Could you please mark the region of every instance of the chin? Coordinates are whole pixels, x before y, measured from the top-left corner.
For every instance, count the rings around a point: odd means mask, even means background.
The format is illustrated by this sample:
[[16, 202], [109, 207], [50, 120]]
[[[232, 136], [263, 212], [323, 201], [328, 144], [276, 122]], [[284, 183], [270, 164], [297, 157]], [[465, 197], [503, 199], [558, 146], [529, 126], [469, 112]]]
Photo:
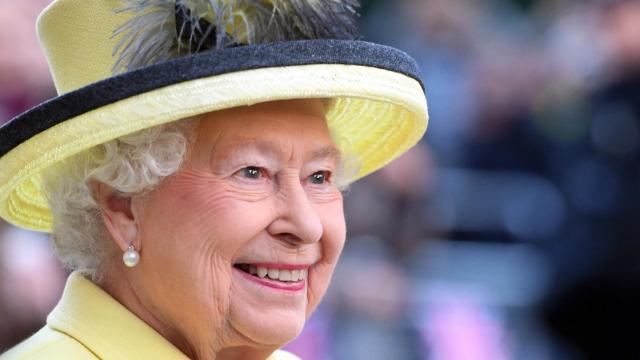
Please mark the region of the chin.
[[284, 310], [267, 310], [266, 308], [264, 312], [256, 314], [255, 312], [249, 311], [239, 316], [232, 318], [232, 324], [236, 331], [240, 333], [245, 338], [252, 342], [257, 346], [274, 347], [280, 347], [296, 338], [302, 332], [305, 322], [305, 316], [304, 311]]
[[232, 280], [229, 298], [228, 324], [232, 327], [242, 340], [248, 342], [255, 347], [279, 347], [289, 342], [299, 335], [303, 328], [311, 305], [308, 300], [308, 282], [303, 280], [302, 285], [295, 283], [283, 283], [267, 279], [259, 279], [240, 270], [234, 270], [232, 274]]

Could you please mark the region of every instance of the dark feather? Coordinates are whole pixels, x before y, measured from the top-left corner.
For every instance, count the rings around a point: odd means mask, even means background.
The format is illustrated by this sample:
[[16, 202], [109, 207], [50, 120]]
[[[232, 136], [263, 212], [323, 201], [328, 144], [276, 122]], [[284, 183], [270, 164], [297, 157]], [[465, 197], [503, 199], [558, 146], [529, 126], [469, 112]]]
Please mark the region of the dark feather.
[[192, 11], [183, 4], [175, 3], [175, 19], [179, 53], [185, 52], [190, 53], [208, 50], [216, 45], [216, 30], [215, 26], [203, 18], [199, 18], [192, 15]]
[[114, 33], [113, 37], [120, 37], [113, 54], [118, 58], [112, 70], [116, 73], [128, 71], [177, 57], [204, 51], [215, 50], [240, 45], [306, 39], [355, 39], [359, 37], [356, 26], [357, 10], [359, 6], [358, 0], [177, 0], [121, 0], [125, 5], [117, 12], [132, 12], [135, 16], [118, 28]]
[[136, 1], [125, 1], [126, 5], [116, 12], [130, 12], [135, 13], [133, 17], [115, 30], [113, 37], [120, 38], [113, 50], [113, 56], [119, 56], [112, 68], [112, 72], [116, 74], [132, 70], [152, 64], [168, 60], [176, 56], [177, 52], [177, 45], [175, 27], [175, 20], [174, 1], [168, 0], [140, 0]]

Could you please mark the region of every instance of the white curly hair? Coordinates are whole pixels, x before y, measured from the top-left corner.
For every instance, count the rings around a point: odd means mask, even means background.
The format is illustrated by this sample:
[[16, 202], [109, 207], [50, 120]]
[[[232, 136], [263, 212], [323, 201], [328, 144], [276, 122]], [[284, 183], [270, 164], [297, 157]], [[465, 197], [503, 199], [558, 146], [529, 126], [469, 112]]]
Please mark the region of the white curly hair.
[[106, 260], [107, 244], [104, 240], [105, 227], [98, 204], [92, 195], [91, 182], [97, 181], [106, 185], [123, 196], [131, 196], [152, 190], [164, 179], [180, 169], [195, 138], [195, 129], [199, 120], [195, 118], [182, 120], [144, 130], [101, 144], [67, 159], [53, 167], [43, 175], [43, 183], [53, 217], [53, 229], [52, 236], [55, 252], [65, 267], [94, 277]]

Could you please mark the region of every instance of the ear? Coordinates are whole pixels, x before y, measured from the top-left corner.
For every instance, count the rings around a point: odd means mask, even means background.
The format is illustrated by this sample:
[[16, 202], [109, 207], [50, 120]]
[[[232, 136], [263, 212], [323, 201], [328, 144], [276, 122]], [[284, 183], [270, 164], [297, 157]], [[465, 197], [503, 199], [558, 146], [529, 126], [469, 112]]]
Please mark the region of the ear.
[[95, 182], [91, 184], [94, 196], [100, 207], [102, 218], [108, 231], [118, 247], [125, 252], [132, 243], [139, 252], [141, 245], [136, 243], [139, 234], [138, 223], [132, 208], [132, 198], [121, 196], [109, 186], [99, 182]]

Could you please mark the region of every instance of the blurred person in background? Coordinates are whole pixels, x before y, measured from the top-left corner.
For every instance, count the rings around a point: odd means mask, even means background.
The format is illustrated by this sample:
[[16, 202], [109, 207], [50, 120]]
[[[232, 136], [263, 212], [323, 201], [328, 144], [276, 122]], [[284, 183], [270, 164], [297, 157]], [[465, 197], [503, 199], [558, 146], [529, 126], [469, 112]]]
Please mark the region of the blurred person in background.
[[0, 55], [0, 105], [0, 125], [17, 114], [22, 112], [33, 105], [53, 95], [54, 91], [47, 68], [46, 62], [38, 45], [33, 24], [37, 15], [48, 2], [47, 0], [12, 1], [8, 0], [1, 0], [0, 5]]
[[640, 258], [639, 226], [640, 205], [640, 3], [636, 1], [619, 0], [606, 2], [598, 6], [595, 20], [603, 56], [603, 65], [597, 77], [586, 90], [586, 110], [589, 122], [587, 140], [574, 147], [576, 155], [575, 165], [569, 167], [575, 174], [569, 178], [567, 191], [575, 207], [574, 221], [586, 224], [592, 229], [588, 232], [581, 232], [581, 237], [591, 240], [583, 246], [597, 246], [599, 250], [596, 264], [579, 279], [557, 293], [550, 302], [548, 315], [551, 323], [558, 333], [580, 347], [588, 359], [619, 358], [640, 358], [640, 349], [637, 345], [636, 335], [640, 330], [640, 268], [637, 263]]
[[4, 351], [32, 334], [34, 330], [42, 326], [42, 321], [59, 299], [67, 274], [60, 266], [56, 258], [52, 255], [50, 245], [46, 236], [9, 226], [5, 223], [0, 223], [0, 320], [0, 351]]
[[[16, 228], [0, 220], [0, 353], [32, 334], [34, 330], [42, 326], [43, 320], [60, 297], [66, 274], [53, 254], [48, 239], [40, 234]], [[0, 125], [39, 102], [53, 95], [55, 91], [49, 75], [46, 62], [37, 42], [34, 24], [37, 15], [49, 0], [37, 0], [21, 1], [1, 0], [0, 5]]]

